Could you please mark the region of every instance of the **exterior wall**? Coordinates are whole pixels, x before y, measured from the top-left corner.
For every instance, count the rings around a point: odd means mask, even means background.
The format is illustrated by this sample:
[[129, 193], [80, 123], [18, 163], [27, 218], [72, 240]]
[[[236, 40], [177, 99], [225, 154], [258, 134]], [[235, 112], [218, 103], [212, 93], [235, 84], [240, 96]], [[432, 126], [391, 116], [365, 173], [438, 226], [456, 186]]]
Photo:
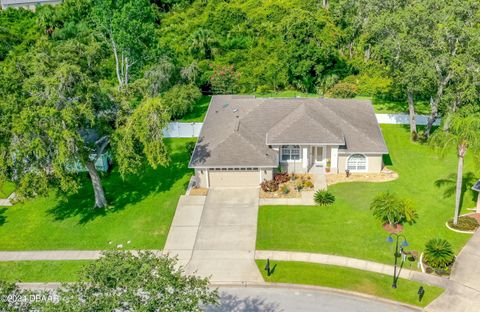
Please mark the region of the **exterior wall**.
[[269, 168], [263, 168], [265, 169], [260, 168], [260, 181], [268, 180], [272, 180], [273, 178], [273, 169]]
[[308, 172], [303, 168], [302, 162], [300, 159], [299, 161], [293, 162], [281, 162], [280, 165], [282, 169], [282, 171], [289, 173], [304, 173]]
[[206, 188], [208, 187], [207, 176], [207, 170], [205, 169], [195, 169], [195, 175], [197, 186], [202, 188]]
[[[365, 155], [367, 159], [367, 171], [365, 172], [372, 173], [380, 173], [383, 168], [383, 158], [381, 154], [379, 155]], [[353, 153], [351, 154], [339, 154], [338, 163], [338, 173], [344, 173], [347, 166], [347, 161], [349, 156], [358, 153]]]

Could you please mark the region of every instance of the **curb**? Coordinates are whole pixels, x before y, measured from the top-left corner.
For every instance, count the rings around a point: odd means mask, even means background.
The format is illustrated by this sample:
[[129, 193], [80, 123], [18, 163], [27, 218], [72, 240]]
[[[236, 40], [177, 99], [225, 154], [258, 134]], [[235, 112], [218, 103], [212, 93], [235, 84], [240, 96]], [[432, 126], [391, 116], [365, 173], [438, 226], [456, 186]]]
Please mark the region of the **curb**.
[[334, 293], [346, 296], [351, 296], [363, 299], [366, 299], [389, 304], [394, 305], [405, 307], [417, 311], [422, 311], [423, 308], [405, 303], [400, 302], [367, 294], [346, 290], [342, 289], [332, 288], [321, 286], [317, 286], [301, 284], [275, 283], [264, 282], [262, 283], [250, 282], [228, 283], [223, 283], [211, 283], [210, 286], [223, 287], [227, 288], [230, 287], [237, 287], [241, 286], [246, 288], [250, 287], [255, 288], [269, 288], [292, 289], [305, 290], [309, 291], [326, 292]]

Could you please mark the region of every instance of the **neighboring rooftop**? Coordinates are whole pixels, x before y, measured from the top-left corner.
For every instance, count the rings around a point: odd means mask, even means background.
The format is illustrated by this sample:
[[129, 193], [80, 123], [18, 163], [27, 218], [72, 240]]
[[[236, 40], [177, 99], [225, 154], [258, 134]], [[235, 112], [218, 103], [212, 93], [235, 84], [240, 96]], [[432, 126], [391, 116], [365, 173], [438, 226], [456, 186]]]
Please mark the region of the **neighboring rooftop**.
[[278, 163], [278, 153], [268, 145], [341, 145], [340, 152], [356, 152], [368, 154], [386, 154], [388, 151], [379, 127], [370, 100], [307, 98], [256, 98], [252, 96], [239, 96], [213, 96], [194, 152], [190, 163], [190, 167], [226, 167], [230, 166], [257, 167], [276, 167]]

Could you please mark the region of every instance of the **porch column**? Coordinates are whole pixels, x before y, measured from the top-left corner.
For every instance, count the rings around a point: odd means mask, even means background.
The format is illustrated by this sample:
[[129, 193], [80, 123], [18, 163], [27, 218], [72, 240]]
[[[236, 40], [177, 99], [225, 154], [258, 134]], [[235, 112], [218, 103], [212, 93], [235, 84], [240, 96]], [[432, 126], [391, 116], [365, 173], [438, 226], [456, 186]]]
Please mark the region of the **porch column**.
[[305, 173], [306, 172], [308, 171], [308, 162], [309, 164], [308, 155], [308, 147], [306, 146], [302, 148], [302, 167]]
[[334, 146], [333, 146], [331, 148], [331, 170], [330, 172], [334, 173], [338, 173], [338, 147]]

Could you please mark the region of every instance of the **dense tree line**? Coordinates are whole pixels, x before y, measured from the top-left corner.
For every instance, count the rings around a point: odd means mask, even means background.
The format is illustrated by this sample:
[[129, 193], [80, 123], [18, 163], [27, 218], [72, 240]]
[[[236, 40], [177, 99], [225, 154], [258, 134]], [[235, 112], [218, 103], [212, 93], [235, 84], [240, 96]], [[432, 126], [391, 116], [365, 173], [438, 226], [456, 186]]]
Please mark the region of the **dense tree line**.
[[[169, 120], [180, 118], [191, 110], [201, 93], [240, 93], [267, 92], [290, 89], [336, 97], [373, 96], [409, 102], [412, 138], [418, 138], [414, 117], [417, 100], [429, 101], [431, 108], [430, 121], [423, 135], [428, 138], [434, 121], [441, 115], [448, 116], [460, 110], [478, 111], [480, 63], [480, 8], [477, 0], [337, 0], [333, 1], [301, 0], [260, 1], [256, 0], [118, 0], [66, 0], [59, 6], [40, 6], [36, 12], [8, 9], [0, 13], [0, 178], [17, 180], [20, 195], [27, 197], [45, 193], [52, 184], [65, 191], [78, 190], [78, 177], [71, 169], [72, 162], [86, 165], [93, 183], [98, 207], [105, 207], [107, 203], [100, 179], [94, 165], [95, 159], [109, 148], [123, 175], [138, 172], [145, 160], [153, 167], [167, 164], [168, 156], [162, 141], [162, 129]], [[444, 131], [449, 129], [449, 118], [445, 118]]]

